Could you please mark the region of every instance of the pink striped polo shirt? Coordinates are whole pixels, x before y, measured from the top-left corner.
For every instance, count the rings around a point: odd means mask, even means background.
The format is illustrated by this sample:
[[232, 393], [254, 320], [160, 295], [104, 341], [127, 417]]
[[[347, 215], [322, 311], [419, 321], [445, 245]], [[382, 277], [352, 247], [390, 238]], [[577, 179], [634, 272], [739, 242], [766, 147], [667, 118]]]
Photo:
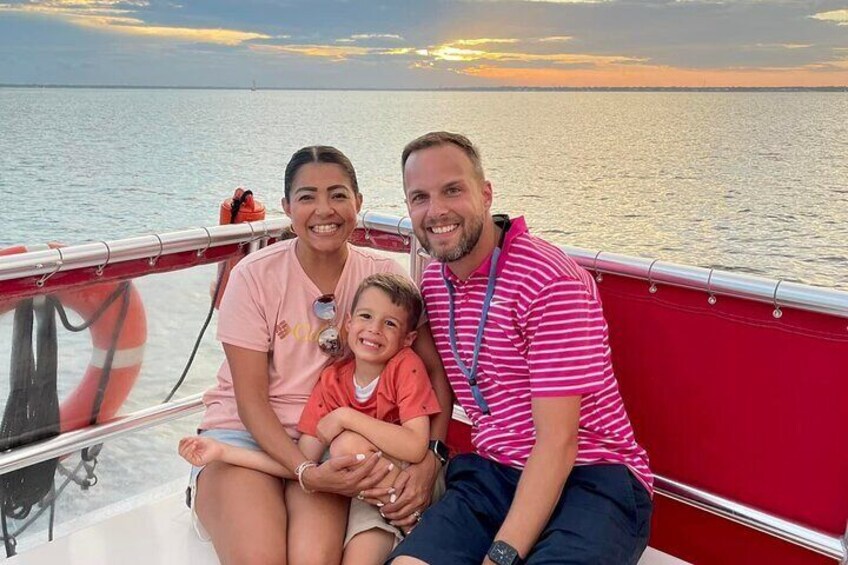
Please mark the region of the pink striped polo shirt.
[[[492, 413], [484, 416], [473, 399], [469, 385], [454, 360], [449, 341], [449, 295], [441, 274], [441, 263], [433, 262], [425, 270], [421, 287], [434, 338], [456, 397], [473, 423], [472, 440], [480, 455], [515, 468], [524, 468], [536, 439], [531, 404], [532, 397], [581, 396], [576, 464], [625, 464], [651, 493], [653, 480], [646, 452], [637, 443], [613, 373], [607, 327], [594, 279], [556, 246], [529, 234], [523, 217], [512, 220], [496, 269], [497, 279], [479, 355], [477, 381]], [[476, 333], [481, 316], [491, 257], [463, 282], [446, 269], [446, 273], [455, 286], [455, 320], [459, 354], [470, 367]]]

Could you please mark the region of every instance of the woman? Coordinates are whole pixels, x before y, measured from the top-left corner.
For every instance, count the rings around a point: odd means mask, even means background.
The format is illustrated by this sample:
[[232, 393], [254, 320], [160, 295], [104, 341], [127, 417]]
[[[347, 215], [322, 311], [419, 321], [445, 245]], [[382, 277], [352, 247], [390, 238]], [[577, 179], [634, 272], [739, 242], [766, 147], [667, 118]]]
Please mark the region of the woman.
[[[217, 385], [205, 394], [206, 412], [200, 426], [203, 433], [226, 443], [263, 450], [292, 472], [287, 481], [263, 473], [218, 462], [192, 472], [194, 511], [211, 538], [222, 563], [339, 563], [345, 531], [327, 524], [345, 524], [345, 520], [331, 519], [347, 514], [348, 498], [373, 488], [388, 472], [388, 463], [375, 454], [360, 463], [355, 456], [333, 458], [297, 478], [294, 472], [306, 460], [296, 446], [296, 423], [322, 368], [338, 353], [343, 339], [339, 331], [360, 280], [373, 273], [401, 270], [395, 261], [347, 244], [362, 203], [354, 170], [348, 158], [330, 146], [305, 147], [294, 154], [286, 168], [283, 205], [297, 238], [280, 242], [248, 256], [233, 270], [220, 309], [218, 336], [228, 358], [219, 371]], [[402, 497], [409, 502], [389, 516], [407, 526], [420, 509], [431, 470], [409, 472], [397, 488], [406, 487]], [[428, 329], [423, 328], [415, 347], [426, 363], [445, 414], [449, 414], [450, 393]], [[443, 435], [448, 418], [442, 417], [433, 424], [434, 435]]]

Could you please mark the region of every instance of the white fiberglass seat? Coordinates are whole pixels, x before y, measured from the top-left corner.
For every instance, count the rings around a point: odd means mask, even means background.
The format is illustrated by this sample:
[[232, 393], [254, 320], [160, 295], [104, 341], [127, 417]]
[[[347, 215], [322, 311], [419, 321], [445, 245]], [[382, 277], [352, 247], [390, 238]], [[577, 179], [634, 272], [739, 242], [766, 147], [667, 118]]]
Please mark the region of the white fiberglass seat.
[[[111, 517], [94, 525], [22, 553], [8, 560], [11, 565], [54, 565], [59, 562], [68, 565], [102, 565], [120, 563], [124, 565], [169, 565], [177, 563], [189, 563], [193, 565], [218, 565], [218, 560], [211, 543], [201, 541], [194, 531], [183, 494], [176, 494]], [[638, 565], [685, 565], [685, 562], [653, 549], [649, 548]]]

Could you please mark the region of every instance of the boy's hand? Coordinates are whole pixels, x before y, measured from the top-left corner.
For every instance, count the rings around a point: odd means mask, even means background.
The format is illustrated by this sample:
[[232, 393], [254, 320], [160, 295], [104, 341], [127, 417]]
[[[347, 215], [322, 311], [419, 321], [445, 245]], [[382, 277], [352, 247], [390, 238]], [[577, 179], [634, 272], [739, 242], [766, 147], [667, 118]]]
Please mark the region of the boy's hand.
[[214, 461], [222, 459], [224, 449], [224, 445], [212, 439], [198, 436], [192, 436], [180, 439], [178, 450], [180, 455], [191, 464], [195, 466], [204, 466]]
[[319, 422], [317, 428], [318, 439], [325, 445], [330, 445], [335, 438], [345, 430], [344, 422], [345, 414], [348, 408], [337, 408], [322, 418]]

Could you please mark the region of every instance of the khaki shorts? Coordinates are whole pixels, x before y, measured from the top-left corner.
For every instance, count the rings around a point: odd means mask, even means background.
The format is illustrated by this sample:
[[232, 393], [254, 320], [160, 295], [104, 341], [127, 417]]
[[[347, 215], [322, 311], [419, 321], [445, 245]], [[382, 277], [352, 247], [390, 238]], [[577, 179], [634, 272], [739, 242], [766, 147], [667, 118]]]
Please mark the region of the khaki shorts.
[[[395, 546], [403, 539], [403, 535], [398, 528], [387, 523], [380, 514], [379, 509], [363, 501], [353, 498], [350, 505], [347, 530], [344, 542], [345, 547], [354, 536], [372, 529], [379, 529], [391, 533], [395, 538]], [[438, 473], [434, 486], [431, 504], [436, 502], [443, 496], [445, 489], [444, 468]]]

